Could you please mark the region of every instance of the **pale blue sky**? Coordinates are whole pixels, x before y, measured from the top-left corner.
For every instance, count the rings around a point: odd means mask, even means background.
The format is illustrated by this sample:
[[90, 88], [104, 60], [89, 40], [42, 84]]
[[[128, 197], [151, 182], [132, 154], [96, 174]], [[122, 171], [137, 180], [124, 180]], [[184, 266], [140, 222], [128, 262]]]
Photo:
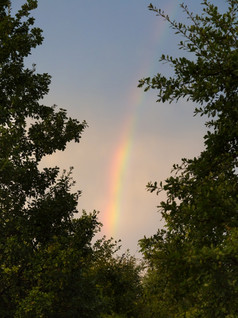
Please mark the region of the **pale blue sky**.
[[[156, 92], [143, 93], [142, 89], [136, 88], [140, 78], [160, 72], [167, 72], [168, 65], [159, 65], [158, 60], [162, 53], [174, 55], [182, 54], [177, 47], [177, 41], [172, 30], [165, 26], [163, 21], [147, 8], [150, 1], [140, 0], [39, 0], [39, 7], [34, 13], [36, 25], [42, 28], [45, 39], [42, 46], [33, 51], [28, 63], [37, 63], [37, 72], [47, 72], [53, 77], [49, 95], [43, 101], [50, 105], [55, 104], [68, 110], [69, 115], [88, 122], [89, 128], [83, 133], [81, 144], [70, 144], [64, 153], [60, 152], [45, 160], [44, 164], [57, 165], [67, 169], [74, 165], [74, 177], [77, 189], [83, 190], [79, 203], [79, 212], [83, 209], [89, 212], [95, 209], [100, 211], [100, 221], [107, 222], [105, 212], [109, 199], [110, 176], [109, 168], [118, 145], [128, 116], [135, 116], [132, 144], [123, 181], [123, 191], [121, 196], [120, 213], [116, 228], [110, 233], [103, 230], [102, 234], [112, 235], [117, 239], [122, 239], [123, 250], [129, 248], [133, 254], [138, 250], [137, 241], [145, 235], [152, 235], [161, 226], [160, 215], [156, 212], [160, 199], [153, 194], [148, 193], [145, 188], [148, 181], [162, 180], [169, 176], [173, 163], [178, 163], [182, 157], [194, 157], [202, 150], [204, 130], [201, 119], [193, 116], [193, 105], [182, 101], [177, 104], [166, 105], [156, 103]], [[177, 19], [185, 20], [178, 5], [180, 0], [161, 0], [152, 2], [156, 6], [167, 10]], [[201, 10], [200, 1], [186, 0], [185, 3], [196, 13]], [[137, 105], [132, 106], [132, 94], [137, 96]], [[216, 4], [224, 4], [224, 0], [217, 0]]]

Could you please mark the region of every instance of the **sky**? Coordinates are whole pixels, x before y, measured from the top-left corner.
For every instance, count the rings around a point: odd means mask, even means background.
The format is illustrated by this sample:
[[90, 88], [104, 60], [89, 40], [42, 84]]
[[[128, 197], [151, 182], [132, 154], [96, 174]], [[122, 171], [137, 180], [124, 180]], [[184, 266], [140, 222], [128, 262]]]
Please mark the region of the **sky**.
[[[146, 184], [150, 181], [162, 181], [169, 177], [174, 163], [179, 163], [183, 157], [190, 158], [198, 155], [203, 148], [204, 120], [193, 116], [194, 105], [184, 100], [170, 104], [156, 103], [156, 91], [145, 92], [137, 86], [140, 79], [160, 72], [166, 75], [171, 73], [169, 65], [158, 63], [162, 53], [177, 56], [184, 54], [178, 48], [177, 44], [181, 40], [166, 23], [147, 8], [151, 1], [139, 0], [122, 0], [118, 1], [108, 0], [40, 0], [37, 8], [33, 14], [36, 19], [35, 24], [43, 29], [44, 41], [42, 45], [33, 51], [26, 63], [36, 63], [37, 73], [48, 72], [52, 77], [49, 94], [44, 98], [44, 104], [53, 105], [67, 109], [68, 115], [81, 121], [86, 120], [88, 125], [79, 144], [70, 143], [66, 150], [45, 158], [42, 164], [46, 166], [58, 166], [67, 170], [73, 165], [73, 177], [76, 182], [75, 190], [83, 191], [78, 204], [79, 216], [82, 210], [89, 212], [100, 211], [99, 219], [103, 224], [100, 236], [105, 235], [121, 241], [122, 251], [130, 249], [132, 255], [139, 255], [138, 241], [144, 237], [153, 235], [158, 229], [164, 227], [157, 207], [161, 200], [165, 198], [163, 194], [159, 197], [146, 191]], [[174, 19], [186, 22], [186, 18], [179, 6], [180, 0], [154, 0], [153, 4], [164, 10]], [[184, 1], [193, 12], [201, 12], [200, 1], [188, 0]], [[224, 0], [217, 0], [215, 4], [224, 4]]]

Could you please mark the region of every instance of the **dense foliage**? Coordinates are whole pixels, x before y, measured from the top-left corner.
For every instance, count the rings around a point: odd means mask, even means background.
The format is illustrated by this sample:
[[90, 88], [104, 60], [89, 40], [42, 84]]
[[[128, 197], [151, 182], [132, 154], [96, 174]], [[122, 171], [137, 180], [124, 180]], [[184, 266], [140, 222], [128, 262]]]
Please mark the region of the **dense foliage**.
[[72, 218], [77, 211], [79, 192], [73, 193], [71, 188], [74, 183], [71, 178], [71, 172], [61, 174], [58, 167], [40, 169], [39, 165], [43, 157], [51, 154], [58, 150], [64, 150], [67, 143], [73, 140], [79, 142], [81, 135], [87, 124], [68, 117], [65, 110], [43, 105], [39, 102], [48, 92], [51, 77], [47, 74], [36, 74], [35, 64], [29, 69], [24, 66], [25, 59], [37, 45], [41, 44], [43, 39], [41, 29], [33, 27], [34, 19], [29, 13], [38, 6], [36, 0], [28, 0], [14, 16], [11, 13], [11, 1], [4, 0], [0, 1], [0, 318], [53, 317], [99, 317], [126, 314], [122, 317], [135, 317], [135, 304], [129, 306], [127, 302], [137, 298], [140, 283], [139, 268], [134, 259], [127, 255], [120, 257], [113, 257], [118, 246], [110, 240], [102, 239], [93, 244], [92, 239], [102, 226], [98, 221], [96, 212], [89, 214], [83, 212], [80, 218]]
[[159, 204], [160, 211], [166, 224], [165, 229], [159, 230], [153, 237], [145, 238], [140, 241], [142, 251], [148, 263], [148, 274], [145, 280], [145, 310], [144, 317], [212, 317], [234, 318], [238, 316], [238, 180], [237, 172], [238, 158], [238, 96], [237, 92], [238, 76], [238, 43], [237, 39], [238, 25], [237, 17], [238, 7], [238, 0], [227, 0], [227, 12], [220, 13], [217, 7], [208, 1], [202, 1], [203, 11], [201, 15], [193, 15], [184, 4], [180, 5], [189, 19], [188, 25], [171, 20], [166, 14], [151, 4], [148, 8], [166, 20], [175, 31], [183, 37], [178, 47], [186, 52], [186, 57], [190, 52], [191, 59], [183, 57], [176, 58], [163, 55], [160, 60], [171, 65], [175, 75], [168, 78], [159, 73], [152, 78], [141, 79], [139, 86], [144, 86], [145, 90], [157, 89], [159, 102], [176, 101], [181, 98], [194, 102], [196, 114], [208, 116], [206, 124], [208, 130], [204, 138], [204, 149], [200, 155], [192, 159], [183, 159], [182, 164], [174, 165], [174, 174], [163, 183], [149, 183], [148, 191], [166, 191], [167, 200]]

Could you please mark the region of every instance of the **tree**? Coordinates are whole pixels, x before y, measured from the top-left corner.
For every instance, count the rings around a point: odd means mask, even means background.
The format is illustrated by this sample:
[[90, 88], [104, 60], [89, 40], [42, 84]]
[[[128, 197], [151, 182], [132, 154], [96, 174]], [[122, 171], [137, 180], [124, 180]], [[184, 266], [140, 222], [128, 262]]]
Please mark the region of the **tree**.
[[[87, 251], [91, 239], [98, 227], [95, 215], [84, 216], [78, 220], [72, 220], [72, 216], [76, 212], [77, 200], [80, 193], [71, 193], [70, 189], [72, 185], [70, 174], [65, 174], [59, 178], [59, 167], [39, 169], [39, 164], [44, 155], [49, 155], [58, 150], [64, 150], [67, 142], [74, 140], [79, 143], [81, 134], [86, 126], [86, 122], [81, 123], [74, 119], [68, 118], [65, 110], [42, 105], [38, 102], [47, 92], [51, 77], [47, 74], [37, 74], [34, 66], [30, 69], [24, 67], [24, 59], [30, 54], [32, 49], [41, 44], [43, 39], [40, 28], [33, 28], [34, 20], [30, 15], [30, 11], [36, 8], [38, 2], [30, 0], [26, 2], [16, 14], [15, 17], [11, 16], [11, 2], [6, 0], [0, 3], [0, 110], [1, 114], [0, 125], [0, 247], [1, 254], [0, 259], [1, 266], [0, 275], [0, 307], [1, 317], [43, 317], [46, 309], [48, 310], [55, 299], [54, 291], [51, 287], [53, 271], [49, 272], [51, 267], [60, 270], [53, 261], [50, 265], [49, 261], [59, 248], [58, 263], [65, 261], [62, 257], [71, 254], [73, 246], [80, 243], [80, 253]], [[63, 265], [58, 276], [62, 276], [67, 265]], [[68, 269], [68, 275], [72, 275], [72, 270]], [[60, 303], [60, 294], [57, 297]], [[45, 281], [48, 274], [47, 285]]]
[[128, 317], [133, 318], [133, 317], [138, 318], [140, 307], [140, 298], [142, 294], [141, 276], [142, 266], [134, 257], [130, 256], [129, 251], [128, 251], [120, 256], [115, 256], [116, 249], [117, 245], [110, 240], [104, 242], [103, 247], [99, 240], [99, 248], [95, 254], [95, 264], [93, 268], [97, 282], [97, 286], [100, 292], [102, 302], [101, 317], [104, 318], [124, 318]]
[[[87, 125], [85, 121], [80, 122], [67, 116], [66, 110], [43, 105], [39, 102], [48, 92], [51, 77], [47, 74], [37, 74], [35, 65], [30, 69], [24, 66], [25, 59], [37, 45], [41, 44], [43, 40], [41, 29], [33, 27], [34, 19], [29, 13], [38, 6], [36, 0], [28, 0], [14, 16], [11, 13], [11, 1], [3, 0], [0, 4], [0, 166], [0, 316], [4, 318], [33, 318], [67, 317], [98, 318], [114, 309], [114, 302], [124, 303], [125, 317], [128, 317], [128, 303], [126, 298], [130, 296], [130, 300], [138, 295], [139, 270], [132, 258], [126, 257], [124, 261], [114, 256], [118, 249], [117, 244], [111, 240], [101, 239], [92, 244], [92, 239], [102, 226], [95, 211], [88, 215], [84, 210], [80, 218], [74, 218], [74, 214], [78, 212], [77, 207], [80, 192], [72, 192], [73, 181], [71, 176], [72, 168], [68, 173], [64, 171], [61, 175], [58, 167], [40, 169], [39, 165], [43, 157], [51, 154], [58, 150], [64, 150], [69, 141], [79, 142], [83, 131]], [[115, 282], [110, 282], [106, 273], [121, 270]], [[127, 286], [126, 292], [118, 291], [118, 295], [108, 296], [110, 290], [118, 290], [119, 286]], [[106, 307], [110, 296], [113, 304], [110, 309]], [[111, 287], [102, 285], [105, 278]], [[130, 278], [131, 286], [126, 285], [126, 278]]]
[[2, 0], [0, 6], [0, 171], [0, 317], [76, 317], [96, 317], [95, 309], [98, 305], [95, 298], [96, 292], [87, 267], [93, 251], [91, 240], [100, 227], [96, 213], [88, 215], [84, 213], [79, 219], [73, 219], [73, 215], [77, 210], [77, 203], [80, 192], [73, 193], [69, 190], [73, 184], [70, 174], [65, 173], [59, 177], [59, 167], [39, 169], [39, 164], [45, 155], [49, 155], [58, 150], [64, 150], [67, 143], [72, 140], [79, 142], [82, 133], [86, 126], [86, 122], [79, 123], [76, 119], [68, 118], [65, 110], [42, 105], [38, 102], [47, 92], [51, 77], [47, 74], [37, 74], [34, 66], [30, 69], [24, 67], [24, 59], [30, 54], [32, 49], [41, 44], [43, 39], [41, 29], [33, 27], [34, 21], [29, 12], [37, 7], [37, 1], [28, 0], [14, 16], [11, 15], [11, 2], [7, 0]]
[[182, 159], [182, 164], [174, 165], [174, 174], [158, 185], [157, 182], [148, 184], [148, 190], [158, 192], [165, 191], [168, 199], [160, 204], [159, 208], [166, 224], [165, 229], [159, 230], [152, 238], [145, 238], [140, 241], [141, 249], [148, 264], [148, 274], [145, 281], [145, 292], [144, 299], [147, 310], [144, 316], [155, 317], [238, 317], [238, 256], [238, 180], [237, 176], [238, 154], [238, 97], [237, 93], [238, 75], [238, 50], [237, 33], [238, 23], [237, 19], [238, 5], [237, 0], [227, 0], [227, 12], [220, 14], [217, 7], [208, 1], [202, 1], [203, 11], [201, 15], [193, 15], [185, 4], [180, 5], [191, 22], [187, 25], [174, 21], [162, 11], [150, 4], [149, 9], [167, 21], [175, 32], [183, 36], [184, 40], [180, 41], [179, 48], [190, 53], [191, 59], [183, 57], [178, 58], [162, 55], [160, 61], [171, 65], [175, 75], [168, 78], [159, 73], [152, 78], [143, 78], [138, 85], [146, 90], [157, 89], [159, 102], [176, 101], [182, 97], [195, 103], [195, 115], [208, 116], [206, 124], [208, 130], [204, 138], [204, 149], [199, 156], [192, 159]]

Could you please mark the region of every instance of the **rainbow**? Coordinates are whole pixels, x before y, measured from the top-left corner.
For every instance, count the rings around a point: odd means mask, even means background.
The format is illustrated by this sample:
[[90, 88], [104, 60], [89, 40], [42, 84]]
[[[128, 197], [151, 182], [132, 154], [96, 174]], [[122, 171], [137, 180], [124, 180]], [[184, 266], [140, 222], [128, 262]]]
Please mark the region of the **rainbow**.
[[[104, 221], [103, 219], [104, 230], [109, 237], [117, 235], [117, 229], [119, 226], [120, 219], [121, 204], [123, 197], [123, 188], [124, 184], [123, 182], [127, 171], [135, 130], [137, 119], [137, 113], [138, 107], [142, 104], [145, 93], [142, 88], [138, 89], [136, 83], [133, 83], [133, 89], [129, 91], [128, 104], [129, 109], [125, 118], [121, 131], [122, 131], [121, 136], [116, 148], [115, 152], [112, 157], [111, 165], [109, 169], [109, 191], [108, 189], [109, 197], [109, 202], [104, 212]], [[156, 47], [164, 41], [164, 36], [168, 28], [168, 24], [166, 23], [161, 24], [161, 20], [153, 27], [153, 31], [151, 37], [151, 42], [154, 46], [154, 50], [151, 54], [151, 56], [146, 59], [149, 63], [154, 58]], [[179, 5], [177, 0], [170, 0], [167, 5], [166, 9], [164, 10], [169, 16], [173, 18]], [[143, 65], [143, 72], [144, 76], [150, 75], [154, 70], [154, 65]]]

